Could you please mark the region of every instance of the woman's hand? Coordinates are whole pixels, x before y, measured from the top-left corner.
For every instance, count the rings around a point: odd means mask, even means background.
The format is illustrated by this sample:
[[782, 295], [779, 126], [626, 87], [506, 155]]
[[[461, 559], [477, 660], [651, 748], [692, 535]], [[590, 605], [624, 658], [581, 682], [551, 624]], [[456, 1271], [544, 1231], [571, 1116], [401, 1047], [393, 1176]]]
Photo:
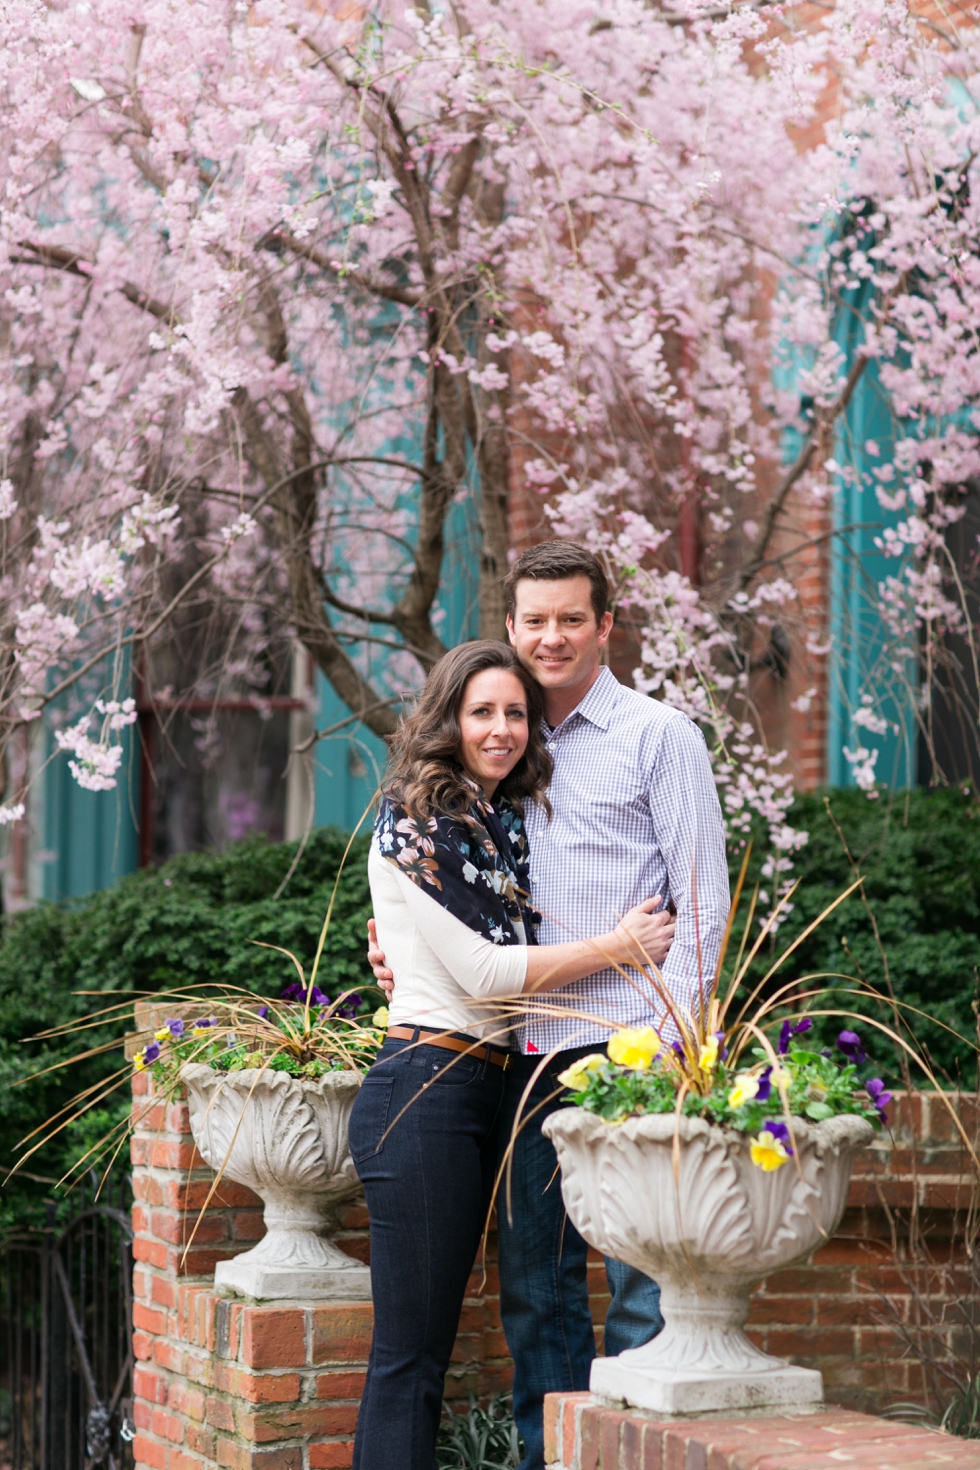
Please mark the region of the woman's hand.
[[659, 967], [667, 955], [674, 937], [675, 918], [667, 912], [659, 912], [662, 897], [658, 895], [634, 907], [623, 918], [612, 935], [618, 960], [639, 967], [653, 964]]
[[367, 953], [367, 959], [374, 973], [376, 982], [381, 990], [385, 993], [388, 1003], [392, 1000], [394, 985], [394, 979], [392, 971], [387, 967], [385, 955], [378, 942], [376, 923], [373, 917], [368, 922], [369, 947]]

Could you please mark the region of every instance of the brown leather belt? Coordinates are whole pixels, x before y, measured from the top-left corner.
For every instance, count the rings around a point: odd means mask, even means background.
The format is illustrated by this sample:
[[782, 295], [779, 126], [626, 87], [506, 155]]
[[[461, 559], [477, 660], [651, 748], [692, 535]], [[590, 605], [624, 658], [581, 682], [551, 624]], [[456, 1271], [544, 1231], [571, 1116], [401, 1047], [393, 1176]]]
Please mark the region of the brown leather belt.
[[489, 1055], [490, 1064], [507, 1070], [511, 1063], [511, 1056], [509, 1052], [498, 1051], [482, 1043], [474, 1041], [467, 1041], [439, 1032], [408, 1026], [391, 1026], [386, 1033], [389, 1038], [409, 1040], [471, 1056], [478, 1061], [482, 1061]]

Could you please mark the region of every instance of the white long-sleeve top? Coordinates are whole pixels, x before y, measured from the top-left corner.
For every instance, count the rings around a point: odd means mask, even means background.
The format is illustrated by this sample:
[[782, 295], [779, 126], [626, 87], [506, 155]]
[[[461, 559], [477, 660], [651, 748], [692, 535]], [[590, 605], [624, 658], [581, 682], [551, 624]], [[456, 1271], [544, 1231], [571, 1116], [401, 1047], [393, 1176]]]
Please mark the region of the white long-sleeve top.
[[415, 884], [372, 844], [368, 861], [368, 874], [379, 943], [394, 977], [394, 994], [389, 1010], [389, 1024], [409, 1024], [482, 1036], [485, 1031], [500, 1032], [500, 1023], [494, 1024], [494, 1007], [486, 1002], [507, 1000], [523, 992], [527, 971], [527, 951], [524, 943], [498, 946], [475, 932]]

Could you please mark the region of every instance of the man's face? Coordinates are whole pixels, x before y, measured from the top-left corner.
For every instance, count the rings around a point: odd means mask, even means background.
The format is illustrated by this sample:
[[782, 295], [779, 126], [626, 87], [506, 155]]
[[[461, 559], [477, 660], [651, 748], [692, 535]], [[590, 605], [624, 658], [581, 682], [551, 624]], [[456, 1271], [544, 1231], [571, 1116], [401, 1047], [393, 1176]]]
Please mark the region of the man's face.
[[572, 689], [581, 684], [591, 683], [600, 662], [600, 650], [607, 643], [613, 623], [612, 614], [607, 612], [597, 626], [591, 600], [589, 578], [583, 574], [562, 580], [520, 580], [516, 586], [514, 614], [506, 619], [510, 638], [519, 658], [545, 690]]

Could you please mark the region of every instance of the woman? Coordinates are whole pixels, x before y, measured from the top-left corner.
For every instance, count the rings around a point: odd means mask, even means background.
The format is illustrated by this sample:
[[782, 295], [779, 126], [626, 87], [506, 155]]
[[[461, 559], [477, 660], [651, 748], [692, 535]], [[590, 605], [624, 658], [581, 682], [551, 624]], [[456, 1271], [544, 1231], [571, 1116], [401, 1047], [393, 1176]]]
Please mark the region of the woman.
[[540, 735], [541, 697], [538, 686], [506, 644], [480, 640], [447, 653], [431, 672], [416, 709], [397, 731], [368, 864], [378, 937], [396, 978], [387, 1039], [355, 1102], [350, 1127], [351, 1153], [364, 1186], [370, 1217], [374, 1333], [354, 1452], [354, 1470], [433, 1470], [444, 1378], [491, 1195], [496, 1151], [495, 1128], [508, 1060], [505, 1013], [519, 995], [569, 984], [642, 950], [658, 963], [666, 954], [673, 926], [669, 916], [650, 913], [657, 899], [632, 910], [615, 930], [597, 940], [537, 947], [529, 891], [522, 802], [546, 800], [551, 761]]

